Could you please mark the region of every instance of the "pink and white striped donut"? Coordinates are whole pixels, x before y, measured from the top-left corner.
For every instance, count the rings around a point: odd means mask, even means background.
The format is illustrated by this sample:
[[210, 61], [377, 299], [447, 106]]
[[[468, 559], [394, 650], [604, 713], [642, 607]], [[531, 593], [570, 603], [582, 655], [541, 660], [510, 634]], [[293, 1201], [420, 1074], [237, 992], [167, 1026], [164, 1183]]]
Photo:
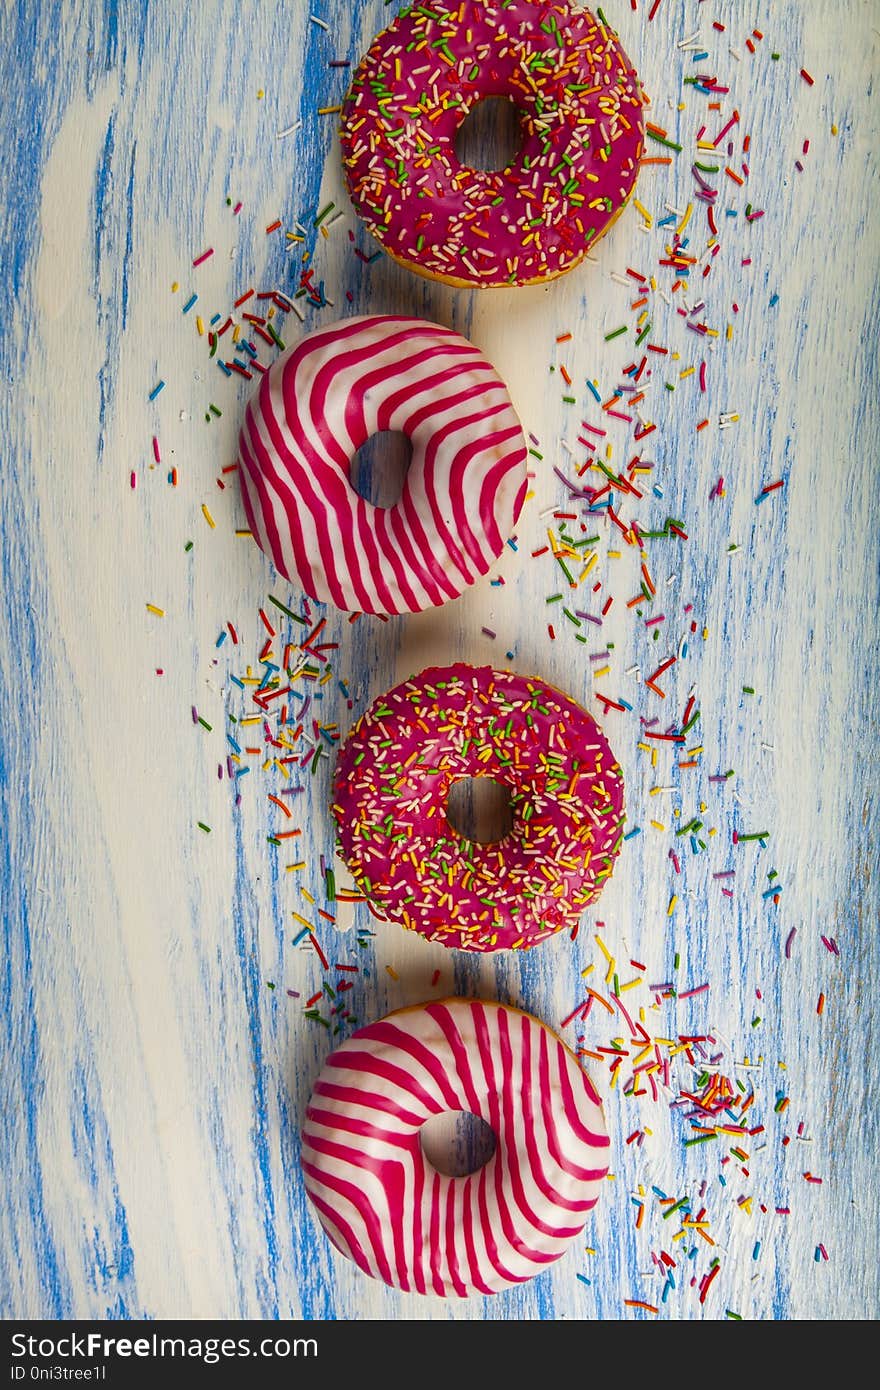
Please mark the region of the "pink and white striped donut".
[[[494, 1003], [454, 998], [401, 1010], [356, 1032], [327, 1059], [307, 1107], [301, 1161], [307, 1190], [331, 1243], [366, 1273], [404, 1291], [451, 1296], [494, 1293], [535, 1276], [559, 1258], [583, 1228], [606, 1176], [609, 1141], [599, 1098], [575, 1057], [543, 1023], [518, 1009]], [[461, 1109], [477, 1115], [495, 1131], [496, 1151], [481, 1169], [465, 1177], [449, 1178], [438, 1172], [424, 1157], [420, 1128], [430, 1116]]]
[[[281, 573], [298, 583], [314, 598], [346, 610], [385, 614], [420, 611], [455, 598], [491, 568], [519, 515], [526, 494], [526, 441], [505, 385], [481, 352], [463, 337], [442, 326], [414, 318], [376, 315], [350, 319], [313, 332], [275, 361], [248, 404], [240, 437], [240, 474], [246, 511], [253, 535]], [[353, 457], [372, 434], [387, 430], [404, 432], [412, 444], [412, 457], [399, 502], [386, 510], [369, 504], [352, 487], [350, 469]]]

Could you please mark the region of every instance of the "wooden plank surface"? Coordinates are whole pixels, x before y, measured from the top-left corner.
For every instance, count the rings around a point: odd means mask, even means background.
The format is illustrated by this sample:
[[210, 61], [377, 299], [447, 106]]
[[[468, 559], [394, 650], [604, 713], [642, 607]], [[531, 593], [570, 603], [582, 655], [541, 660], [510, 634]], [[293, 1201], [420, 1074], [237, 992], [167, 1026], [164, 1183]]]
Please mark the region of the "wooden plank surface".
[[[3, 64], [0, 322], [0, 672], [3, 1168], [0, 1312], [7, 1317], [611, 1318], [697, 1318], [848, 1319], [878, 1315], [874, 992], [878, 988], [876, 854], [878, 579], [875, 5], [666, 1], [605, 7], [652, 96], [651, 118], [683, 150], [641, 172], [638, 199], [582, 268], [546, 287], [476, 294], [427, 283], [379, 257], [342, 193], [333, 113], [347, 70], [397, 8], [379, 2], [133, 4], [6, 4], [0, 13]], [[250, 754], [247, 775], [229, 778], [227, 733], [248, 702], [234, 678], [258, 669], [269, 617], [281, 643], [291, 625], [268, 595], [300, 611], [301, 601], [246, 537], [234, 473], [237, 428], [250, 383], [221, 375], [196, 329], [250, 288], [298, 290], [306, 250], [329, 306], [297, 300], [306, 327], [363, 310], [418, 313], [469, 334], [504, 375], [534, 446], [532, 497], [492, 578], [441, 611], [385, 623], [326, 612], [333, 676], [311, 691], [324, 755], [285, 816], [267, 797], [284, 779]], [[520, 1004], [584, 1048], [613, 1136], [613, 1177], [584, 1236], [554, 1269], [507, 1295], [460, 1304], [388, 1291], [332, 1252], [307, 1207], [298, 1169], [298, 1125], [333, 1030], [303, 1016], [306, 999], [348, 977], [351, 1014], [366, 1022], [394, 1007], [457, 991]], [[601, 718], [627, 776], [628, 838], [612, 880], [572, 941], [559, 936], [530, 953], [463, 959], [327, 899], [320, 858], [330, 863], [332, 742], [377, 693], [426, 664], [460, 659], [514, 666], [559, 684]], [[636, 546], [600, 513], [593, 568], [573, 597], [551, 553], [533, 558], [570, 506], [564, 482], [585, 460], [582, 419], [615, 473], [637, 453], [654, 465], [617, 504], [625, 526], [667, 533]], [[649, 295], [652, 378], [640, 409], [658, 428], [644, 440], [600, 407], [643, 351], [630, 267], [657, 280]], [[740, 117], [719, 183], [717, 255], [691, 172], [702, 125], [712, 140], [736, 109]], [[691, 289], [658, 263], [690, 204]], [[700, 717], [687, 733], [688, 758], [644, 733], [679, 727], [692, 692]], [[691, 332], [677, 310], [703, 300], [709, 334]], [[644, 557], [657, 596], [635, 607]], [[643, 682], [670, 655], [661, 698]], [[612, 994], [652, 1041], [641, 1051]], [[304, 329], [293, 313], [275, 320], [289, 343]], [[322, 962], [292, 912], [315, 923]], [[601, 615], [604, 625], [564, 617], [563, 606]], [[288, 825], [302, 837], [271, 844]]]

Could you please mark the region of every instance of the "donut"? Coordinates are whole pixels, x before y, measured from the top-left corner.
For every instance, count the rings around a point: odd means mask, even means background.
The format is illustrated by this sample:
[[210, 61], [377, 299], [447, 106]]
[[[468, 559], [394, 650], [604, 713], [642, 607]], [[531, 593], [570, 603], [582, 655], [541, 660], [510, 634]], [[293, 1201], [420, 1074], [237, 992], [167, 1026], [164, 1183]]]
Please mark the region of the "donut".
[[[365, 1273], [403, 1291], [461, 1297], [494, 1293], [532, 1278], [561, 1257], [583, 1228], [607, 1174], [609, 1141], [599, 1098], [575, 1057], [549, 1028], [529, 1014], [501, 1004], [454, 998], [401, 1010], [352, 1034], [325, 1062], [308, 1104], [302, 1137], [301, 1164], [307, 1192], [330, 1242]], [[495, 1133], [496, 1149], [485, 1166], [465, 1177], [446, 1177], [430, 1164], [421, 1147], [420, 1128], [432, 1115], [463, 1110], [479, 1116]]]
[[[584, 906], [596, 897], [612, 869], [622, 839], [623, 785], [621, 771], [594, 717], [567, 696], [535, 677], [460, 663], [426, 670], [377, 699], [351, 730], [336, 760], [333, 804], [337, 849], [374, 911], [442, 945], [473, 951], [528, 948], [563, 928], [575, 928]], [[458, 833], [447, 818], [447, 797], [457, 779], [488, 776], [508, 791], [513, 828], [501, 841], [481, 845]]]
[[[562, 0], [441, 0], [405, 9], [373, 42], [358, 66], [342, 108], [340, 137], [345, 178], [355, 210], [389, 255], [423, 275], [460, 286], [492, 287], [538, 283], [563, 274], [579, 263], [621, 212], [635, 186], [644, 140], [643, 101], [638, 77], [612, 30], [593, 15]], [[455, 154], [455, 135], [474, 106], [488, 97], [508, 98], [517, 110], [522, 136], [520, 151], [503, 171], [483, 171], [463, 166]]]
[[[345, 610], [387, 615], [424, 610], [456, 598], [488, 570], [501, 551], [521, 511], [526, 492], [526, 441], [505, 385], [481, 352], [463, 337], [440, 325], [409, 317], [373, 315], [353, 318], [312, 332], [274, 361], [247, 405], [239, 442], [239, 473], [250, 532], [280, 572], [315, 598]], [[371, 505], [353, 487], [349, 471], [355, 454], [372, 434], [387, 430], [403, 432], [411, 442], [412, 456], [398, 503], [385, 509]]]

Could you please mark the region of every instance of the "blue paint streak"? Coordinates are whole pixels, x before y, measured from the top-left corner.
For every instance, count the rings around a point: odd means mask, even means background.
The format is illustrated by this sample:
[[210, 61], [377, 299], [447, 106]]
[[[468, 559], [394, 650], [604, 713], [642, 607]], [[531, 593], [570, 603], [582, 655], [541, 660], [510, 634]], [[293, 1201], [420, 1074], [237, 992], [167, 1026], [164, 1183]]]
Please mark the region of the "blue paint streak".
[[276, 1203], [272, 1172], [271, 1136], [272, 1130], [264, 1049], [262, 1010], [263, 987], [258, 938], [259, 913], [244, 853], [242, 826], [240, 819], [236, 824], [236, 899], [234, 907], [236, 953], [247, 1014], [253, 1076], [253, 1121], [252, 1144], [263, 1208], [263, 1228], [267, 1266], [266, 1275], [258, 1277], [257, 1295], [261, 1304], [263, 1318], [280, 1318], [278, 1282], [279, 1255], [276, 1228]]

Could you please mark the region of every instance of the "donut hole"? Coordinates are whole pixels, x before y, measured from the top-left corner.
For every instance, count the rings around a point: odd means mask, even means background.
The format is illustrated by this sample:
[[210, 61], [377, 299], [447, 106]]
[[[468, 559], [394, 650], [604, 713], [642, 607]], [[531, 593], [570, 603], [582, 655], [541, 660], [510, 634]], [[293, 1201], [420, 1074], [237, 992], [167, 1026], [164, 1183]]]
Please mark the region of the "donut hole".
[[463, 1111], [447, 1111], [429, 1118], [421, 1127], [420, 1136], [423, 1153], [428, 1162], [441, 1174], [454, 1178], [464, 1177], [478, 1171], [491, 1159], [496, 1147], [496, 1136], [491, 1126], [474, 1113]]
[[458, 778], [451, 787], [447, 798], [446, 815], [450, 824], [461, 836], [478, 844], [492, 844], [503, 840], [512, 832], [514, 820], [510, 788], [488, 776]]
[[523, 133], [520, 113], [512, 101], [506, 96], [490, 96], [478, 101], [470, 110], [455, 135], [455, 155], [462, 166], [485, 172], [502, 172], [514, 162], [523, 145]]
[[377, 432], [368, 438], [355, 455], [350, 466], [350, 479], [352, 487], [365, 501], [378, 508], [387, 509], [397, 504], [402, 496], [405, 481], [412, 457], [411, 441], [403, 432], [387, 430]]

